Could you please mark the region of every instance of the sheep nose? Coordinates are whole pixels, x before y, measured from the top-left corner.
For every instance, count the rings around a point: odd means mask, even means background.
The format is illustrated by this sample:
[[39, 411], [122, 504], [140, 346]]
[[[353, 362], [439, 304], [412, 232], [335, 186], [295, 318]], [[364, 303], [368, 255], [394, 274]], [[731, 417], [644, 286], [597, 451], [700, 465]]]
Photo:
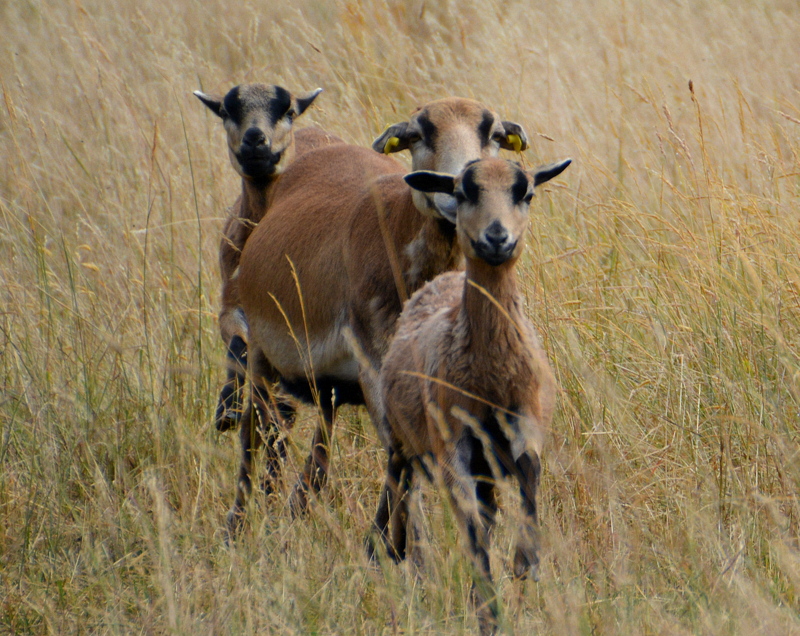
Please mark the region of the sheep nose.
[[253, 127], [246, 131], [243, 137], [242, 143], [249, 146], [256, 147], [264, 144], [266, 140], [265, 134], [259, 128]]
[[484, 234], [485, 241], [493, 248], [497, 249], [503, 246], [509, 239], [509, 234], [505, 227], [498, 221], [494, 221], [487, 229]]

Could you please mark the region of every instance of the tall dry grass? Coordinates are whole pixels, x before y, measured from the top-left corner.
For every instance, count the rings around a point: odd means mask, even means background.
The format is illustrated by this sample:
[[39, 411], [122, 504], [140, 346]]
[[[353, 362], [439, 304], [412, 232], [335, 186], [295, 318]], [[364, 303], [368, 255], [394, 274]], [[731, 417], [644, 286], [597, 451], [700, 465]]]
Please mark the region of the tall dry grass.
[[[438, 3], [367, 0], [283, 3], [22, 1], [0, 3], [0, 228], [2, 293], [0, 367], [0, 631], [14, 633], [429, 633], [474, 631], [476, 624], [468, 599], [470, 572], [450, 516], [429, 492], [431, 555], [426, 576], [418, 580], [404, 567], [367, 565], [361, 545], [375, 507], [384, 460], [367, 415], [356, 409], [342, 411], [334, 440], [332, 481], [307, 519], [292, 521], [282, 496], [255, 500], [245, 537], [227, 549], [221, 537], [237, 463], [234, 436], [217, 434], [210, 425], [223, 359], [215, 323], [217, 296], [216, 246], [221, 219], [238, 190], [218, 124], [191, 95], [191, 90], [222, 91], [239, 82], [266, 81], [298, 90], [327, 89], [306, 118], [360, 145], [428, 99], [454, 94], [481, 99], [531, 132], [530, 165], [572, 155], [576, 163], [536, 201], [525, 277], [531, 316], [544, 336], [562, 390], [548, 442], [542, 490], [544, 553], [541, 583], [515, 583], [507, 577], [513, 513], [503, 515], [493, 555], [508, 633], [800, 633], [799, 457], [800, 409], [800, 58], [797, 54], [800, 11], [795, 2], [566, 2], [541, 5], [493, 0]], [[294, 436], [288, 475], [294, 475], [316, 414], [306, 408]]]

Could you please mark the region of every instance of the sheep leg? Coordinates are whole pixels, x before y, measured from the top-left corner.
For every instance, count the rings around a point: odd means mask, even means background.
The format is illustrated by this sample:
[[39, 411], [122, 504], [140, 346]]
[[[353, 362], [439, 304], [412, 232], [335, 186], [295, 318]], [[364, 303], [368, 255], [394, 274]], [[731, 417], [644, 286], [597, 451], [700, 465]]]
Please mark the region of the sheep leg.
[[242, 396], [245, 379], [248, 325], [240, 304], [236, 271], [238, 267], [242, 248], [250, 231], [250, 226], [235, 214], [226, 220], [220, 245], [219, 263], [222, 282], [221, 289], [221, 309], [218, 321], [222, 340], [226, 345], [227, 367], [227, 377], [219, 395], [215, 418], [215, 427], [221, 432], [238, 426], [242, 413]]
[[482, 453], [476, 439], [469, 451], [465, 453], [463, 444], [451, 465], [451, 486], [449, 493], [455, 517], [467, 538], [468, 547], [475, 567], [471, 596], [477, 611], [481, 634], [493, 634], [496, 630], [499, 611], [491, 573], [488, 549], [496, 504], [493, 481], [484, 475], [474, 475], [469, 468], [472, 464], [472, 454]]
[[376, 541], [375, 534], [377, 533], [385, 543], [385, 532], [388, 525], [390, 513], [389, 494], [389, 488], [388, 483], [384, 483], [379, 500], [379, 503], [372, 529], [368, 534], [365, 541], [365, 550], [370, 561], [374, 561], [376, 557]]
[[268, 495], [277, 490], [280, 481], [283, 464], [286, 458], [286, 446], [282, 432], [291, 429], [294, 423], [295, 412], [294, 405], [276, 398], [273, 393], [268, 393], [269, 407], [261, 410], [269, 414], [260, 420], [259, 432], [263, 439], [266, 449], [265, 473], [261, 485], [263, 492]]
[[409, 520], [408, 497], [409, 488], [413, 477], [413, 469], [410, 463], [404, 461], [399, 474], [389, 485], [392, 490], [391, 492], [389, 526], [389, 533], [384, 533], [384, 538], [389, 556], [396, 562], [404, 560], [406, 556], [407, 538], [407, 531]]
[[332, 401], [321, 400], [320, 406], [322, 413], [322, 420], [315, 430], [311, 452], [306, 461], [300, 478], [296, 484], [290, 497], [290, 507], [294, 517], [301, 516], [307, 512], [309, 490], [317, 494], [327, 481], [329, 465], [328, 451], [333, 429], [333, 421], [335, 413], [335, 408]]
[[253, 457], [262, 445], [266, 446], [266, 466], [262, 487], [267, 494], [273, 492], [280, 478], [282, 460], [285, 456], [285, 446], [280, 434], [283, 429], [291, 428], [294, 421], [294, 409], [293, 405], [276, 397], [269, 389], [270, 380], [277, 374], [260, 351], [256, 348], [250, 360], [250, 371], [254, 379], [251, 398], [242, 419], [240, 434], [241, 459], [234, 503], [228, 514], [227, 522], [229, 538], [235, 537], [242, 525], [246, 503], [252, 492]]
[[254, 386], [252, 396], [242, 420], [240, 431], [241, 461], [236, 487], [235, 502], [228, 515], [229, 536], [234, 537], [240, 529], [243, 521], [245, 505], [252, 492], [253, 456], [266, 441], [266, 473], [262, 486], [269, 492], [280, 475], [280, 449], [276, 446], [277, 432], [273, 423], [269, 421], [268, 412], [264, 405], [269, 404], [269, 397], [264, 387]]
[[[391, 447], [388, 452], [387, 469], [387, 474], [384, 485], [381, 491], [378, 508], [375, 519], [373, 523], [373, 529], [377, 531], [381, 538], [385, 540], [385, 533], [388, 526], [390, 515], [390, 510], [393, 505], [390, 501], [393, 490], [392, 483], [399, 479], [399, 469], [400, 463], [396, 452]], [[369, 558], [374, 558], [374, 544], [370, 536], [367, 545], [367, 550]]]
[[294, 423], [295, 409], [293, 404], [277, 395], [273, 389], [280, 376], [258, 347], [252, 347], [249, 370], [252, 380], [252, 399], [256, 407], [257, 423], [257, 434], [266, 447], [266, 468], [262, 482], [262, 488], [267, 495], [276, 490], [282, 471], [282, 464], [286, 454], [285, 443], [281, 433], [291, 429]]
[[467, 537], [470, 550], [476, 570], [473, 579], [471, 594], [472, 601], [476, 608], [481, 634], [491, 634], [496, 631], [498, 615], [498, 605], [491, 574], [488, 550], [490, 532], [479, 514], [462, 510], [456, 510], [456, 516], [461, 517], [461, 524]]
[[[390, 448], [387, 466], [387, 473], [373, 527], [383, 541], [389, 555], [397, 563], [405, 557], [405, 543], [406, 539], [402, 530], [398, 526], [398, 522], [405, 528], [404, 520], [407, 516], [407, 511], [397, 510], [405, 505], [405, 499], [404, 495], [411, 477], [408, 462], [399, 454]], [[373, 537], [369, 536], [366, 547], [368, 555], [371, 559], [375, 557], [375, 548]]]
[[426, 473], [418, 470], [412, 477], [407, 497], [408, 501], [407, 526], [406, 535], [411, 537], [410, 542], [410, 550], [407, 546], [407, 551], [410, 555], [410, 560], [414, 568], [415, 573], [418, 577], [423, 573], [425, 564], [428, 560], [426, 556], [426, 546], [421, 523], [423, 513], [421, 476]]
[[[472, 539], [473, 535], [472, 530], [468, 529], [469, 541], [476, 541], [475, 545], [480, 546], [477, 550], [473, 545], [473, 553], [479, 558], [478, 565], [478, 577], [473, 580], [472, 592], [478, 612], [480, 630], [481, 634], [491, 634], [496, 630], [498, 611], [497, 602], [490, 567], [488, 552], [489, 547], [498, 509], [495, 483], [492, 475], [488, 473], [476, 476], [476, 492], [479, 508], [480, 524], [477, 528], [476, 540]], [[475, 527], [473, 519], [470, 524]]]
[[215, 416], [215, 425], [218, 431], [226, 431], [237, 426], [242, 414], [242, 397], [245, 381], [245, 376], [247, 349], [246, 343], [241, 336], [235, 335], [227, 345], [227, 376], [219, 396]]
[[252, 482], [251, 478], [253, 453], [258, 450], [262, 442], [261, 436], [256, 433], [258, 414], [251, 400], [242, 418], [242, 425], [240, 429], [241, 455], [241, 460], [236, 487], [235, 501], [227, 516], [228, 539], [232, 540], [239, 532], [243, 523], [246, 503], [252, 491]]
[[522, 454], [516, 461], [514, 473], [519, 485], [525, 519], [520, 530], [520, 534], [515, 552], [514, 563], [514, 574], [518, 579], [529, 575], [534, 581], [539, 581], [539, 558], [538, 513], [536, 501], [536, 495], [540, 480], [541, 466], [539, 457], [536, 452]]

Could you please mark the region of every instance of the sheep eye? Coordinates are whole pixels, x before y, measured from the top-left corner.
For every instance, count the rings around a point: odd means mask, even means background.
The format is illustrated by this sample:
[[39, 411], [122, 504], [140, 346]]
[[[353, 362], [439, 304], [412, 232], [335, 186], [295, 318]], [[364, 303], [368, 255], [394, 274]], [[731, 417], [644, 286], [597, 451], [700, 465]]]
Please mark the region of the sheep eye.
[[526, 204], [530, 204], [534, 195], [534, 193], [532, 192], [527, 193], [523, 199], [523, 200]]
[[415, 133], [410, 133], [408, 137], [408, 143], [415, 143], [419, 141], [420, 141], [421, 137], [419, 134]]

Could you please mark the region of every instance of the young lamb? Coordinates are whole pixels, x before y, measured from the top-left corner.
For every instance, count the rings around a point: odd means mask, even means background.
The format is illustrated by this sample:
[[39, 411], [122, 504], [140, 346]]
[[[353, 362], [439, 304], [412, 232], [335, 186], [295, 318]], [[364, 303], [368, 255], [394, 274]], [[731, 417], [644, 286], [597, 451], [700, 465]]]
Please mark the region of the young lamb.
[[394, 560], [405, 558], [408, 525], [416, 532], [407, 496], [415, 474], [430, 474], [422, 462], [431, 457], [446, 485], [455, 514], [466, 537], [478, 574], [473, 586], [482, 632], [493, 632], [497, 615], [487, 550], [497, 508], [495, 480], [509, 475], [518, 481], [525, 517], [514, 556], [514, 575], [537, 575], [538, 555], [536, 490], [539, 482], [541, 445], [553, 413], [556, 384], [540, 342], [525, 314], [523, 299], [517, 287], [516, 262], [523, 251], [534, 187], [560, 174], [570, 164], [570, 159], [528, 173], [512, 162], [494, 158], [470, 163], [458, 177], [430, 172], [414, 172], [405, 177], [411, 187], [422, 192], [452, 194], [457, 200], [457, 239], [466, 257], [466, 272], [443, 273], [414, 294], [405, 306], [380, 372], [380, 393], [383, 404], [382, 436], [389, 439], [389, 458], [386, 482], [375, 524]]
[[454, 238], [455, 200], [447, 194], [428, 194], [410, 189], [403, 179], [406, 169], [387, 154], [409, 149], [413, 167], [458, 173], [469, 160], [496, 155], [500, 148], [526, 149], [526, 135], [518, 124], [507, 122], [478, 102], [455, 97], [434, 101], [417, 110], [409, 120], [390, 126], [368, 149], [344, 144], [309, 151], [287, 168], [273, 190], [269, 214], [257, 225], [242, 254], [238, 280], [241, 302], [249, 324], [250, 374], [254, 381], [253, 400], [241, 423], [242, 458], [235, 501], [228, 518], [232, 533], [239, 525], [251, 487], [252, 453], [264, 443], [267, 456], [267, 488], [280, 476], [283, 451], [283, 431], [292, 424], [291, 409], [270, 383], [280, 381], [284, 391], [320, 407], [323, 416], [315, 432], [312, 449], [290, 501], [294, 513], [306, 510], [308, 490], [319, 491], [328, 473], [328, 447], [336, 405], [366, 403], [374, 422], [380, 422], [376, 375], [405, 298], [437, 274], [459, 267], [463, 259]]
[[226, 131], [229, 156], [232, 165], [242, 179], [242, 193], [233, 205], [225, 222], [219, 252], [221, 283], [221, 309], [219, 315], [219, 326], [222, 339], [226, 346], [228, 361], [227, 377], [219, 397], [215, 418], [216, 429], [223, 431], [236, 426], [241, 415], [241, 393], [246, 365], [247, 324], [239, 303], [237, 277], [241, 250], [253, 229], [267, 211], [272, 186], [286, 167], [295, 157], [315, 148], [344, 142], [340, 139], [314, 126], [294, 131], [293, 123], [311, 104], [323, 89], [296, 96], [279, 86], [259, 84], [234, 86], [223, 98], [195, 91], [195, 95], [221, 120]]

